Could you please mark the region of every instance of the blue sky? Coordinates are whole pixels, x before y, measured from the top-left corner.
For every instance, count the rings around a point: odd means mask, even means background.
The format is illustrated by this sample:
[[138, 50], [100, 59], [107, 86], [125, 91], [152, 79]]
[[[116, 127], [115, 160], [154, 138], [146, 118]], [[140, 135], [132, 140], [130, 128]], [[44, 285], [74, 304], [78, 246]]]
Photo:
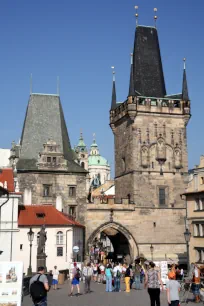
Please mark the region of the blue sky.
[[203, 16], [204, 2], [200, 0], [196, 0], [196, 5], [190, 0], [169, 1], [159, 0], [152, 1], [148, 0], [111, 0], [96, 1], [44, 0], [26, 1], [0, 0], [0, 90], [1, 94], [0, 147], [8, 148], [13, 140], [19, 141], [29, 95], [29, 76], [33, 73], [33, 92], [41, 93], [56, 93], [56, 78], [60, 75], [60, 94], [72, 146], [77, 143], [81, 128], [84, 134], [85, 141], [89, 146], [92, 141], [92, 134], [96, 132], [96, 138], [102, 155], [108, 159], [112, 167], [114, 162], [114, 145], [112, 132], [109, 126], [109, 110], [111, 101], [112, 79], [110, 66], [115, 65], [116, 71], [117, 101], [124, 101], [128, 92], [130, 60], [133, 44], [135, 27], [134, 6], [139, 5], [139, 23], [143, 25], [153, 25], [153, 8], [158, 7], [158, 28], [162, 58], [167, 90], [168, 94], [181, 92], [183, 57], [187, 57], [187, 73], [189, 89], [192, 106], [192, 117], [188, 126], [188, 141], [189, 163], [190, 168], [199, 162], [199, 157], [204, 151], [203, 127], [202, 123], [204, 111], [203, 91], [204, 81], [204, 41], [203, 36], [204, 20]]

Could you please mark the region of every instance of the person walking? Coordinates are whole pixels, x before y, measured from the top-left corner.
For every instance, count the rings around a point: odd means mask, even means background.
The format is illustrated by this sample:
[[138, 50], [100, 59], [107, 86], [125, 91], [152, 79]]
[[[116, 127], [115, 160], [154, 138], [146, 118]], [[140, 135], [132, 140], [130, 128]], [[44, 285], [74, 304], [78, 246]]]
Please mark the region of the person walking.
[[120, 284], [122, 272], [122, 267], [118, 264], [120, 263], [116, 263], [116, 264], [113, 270], [114, 282], [114, 291], [116, 292], [120, 292]]
[[140, 283], [143, 284], [144, 275], [144, 271], [143, 268], [141, 268], [140, 273]]
[[200, 274], [200, 267], [199, 269], [198, 265], [194, 264], [193, 276], [192, 285], [192, 291], [195, 299], [195, 303], [199, 303], [200, 301], [200, 285], [201, 281]]
[[128, 267], [125, 272], [125, 280], [126, 290], [125, 290], [128, 294], [130, 291], [130, 273], [131, 275], [130, 267]]
[[160, 284], [161, 286], [163, 291], [163, 284], [160, 276], [160, 272], [155, 269], [155, 264], [152, 262], [150, 262], [150, 268], [145, 275], [145, 288], [148, 287], [148, 291], [150, 298], [151, 306], [160, 306]]
[[104, 279], [105, 273], [105, 267], [102, 262], [99, 267], [100, 273], [100, 281], [102, 284]]
[[140, 260], [136, 260], [135, 263], [135, 269], [134, 273], [135, 283], [136, 290], [140, 290], [140, 270], [141, 272]]
[[75, 261], [74, 266], [74, 267], [72, 271], [72, 275], [71, 290], [71, 294], [70, 292], [69, 296], [73, 296], [74, 287], [76, 286], [77, 288], [77, 292], [76, 296], [80, 295], [80, 289], [79, 285], [80, 275], [80, 270], [77, 266], [77, 264]]
[[184, 276], [184, 272], [183, 268], [181, 268], [180, 273], [180, 280], [183, 280]]
[[96, 283], [97, 282], [98, 268], [97, 264], [95, 263], [94, 262], [93, 269], [93, 279]]
[[30, 280], [29, 287], [29, 291], [34, 305], [37, 306], [47, 306], [47, 292], [48, 292], [50, 288], [48, 284], [48, 280], [46, 275], [45, 274], [45, 268], [43, 267], [39, 267], [38, 269], [38, 273], [31, 278]]
[[174, 279], [171, 273], [169, 273], [168, 276], [169, 280], [166, 285], [167, 291], [167, 299], [169, 306], [179, 306], [179, 295], [180, 287], [181, 287], [178, 281]]
[[133, 269], [132, 265], [129, 265], [130, 271], [130, 289], [132, 289], [132, 285], [134, 282], [134, 276]]
[[58, 285], [59, 271], [57, 270], [57, 266], [54, 266], [54, 270], [52, 271], [53, 277], [52, 282], [53, 290], [57, 290], [58, 289]]
[[90, 263], [86, 263], [88, 264], [84, 266], [83, 271], [83, 275], [85, 279], [85, 283], [84, 290], [85, 293], [89, 293], [91, 292], [90, 288], [92, 273], [93, 275], [93, 270]]
[[112, 292], [112, 267], [109, 263], [106, 269], [105, 268], [106, 283], [106, 292]]

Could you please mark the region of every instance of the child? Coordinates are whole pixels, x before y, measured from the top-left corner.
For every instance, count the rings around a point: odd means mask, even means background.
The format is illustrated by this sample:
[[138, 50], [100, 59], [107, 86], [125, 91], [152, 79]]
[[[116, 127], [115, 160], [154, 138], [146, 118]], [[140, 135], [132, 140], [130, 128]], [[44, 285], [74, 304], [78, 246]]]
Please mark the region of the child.
[[169, 306], [179, 306], [179, 296], [180, 286], [179, 282], [174, 279], [174, 274], [170, 272], [168, 275], [169, 281], [166, 286], [167, 290], [167, 300], [169, 304]]

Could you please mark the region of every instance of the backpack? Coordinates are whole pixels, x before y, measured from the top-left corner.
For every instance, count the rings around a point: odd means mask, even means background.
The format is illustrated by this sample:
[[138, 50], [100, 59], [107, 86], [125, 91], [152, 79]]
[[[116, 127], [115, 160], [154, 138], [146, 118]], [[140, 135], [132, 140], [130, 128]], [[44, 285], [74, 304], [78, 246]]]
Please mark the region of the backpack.
[[41, 274], [40, 274], [36, 281], [33, 282], [30, 286], [30, 294], [32, 298], [34, 304], [36, 304], [40, 302], [41, 300], [47, 296], [47, 292], [44, 286], [44, 283], [39, 280], [41, 276]]
[[119, 278], [121, 277], [121, 272], [118, 270], [117, 269], [116, 277]]
[[74, 277], [78, 280], [81, 278], [81, 272], [78, 268], [77, 271]]

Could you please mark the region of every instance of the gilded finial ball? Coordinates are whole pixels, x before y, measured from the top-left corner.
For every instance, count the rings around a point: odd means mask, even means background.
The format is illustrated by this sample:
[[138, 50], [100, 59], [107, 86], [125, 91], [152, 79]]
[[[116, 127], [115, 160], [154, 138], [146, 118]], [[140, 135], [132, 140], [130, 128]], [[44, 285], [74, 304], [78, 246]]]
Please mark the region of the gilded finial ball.
[[135, 6], [136, 11], [139, 7], [137, 6]]
[[156, 21], [158, 17], [156, 16], [154, 16], [154, 18]]
[[157, 8], [154, 8], [154, 12], [157, 12]]
[[135, 16], [138, 17], [138, 14], [136, 12]]
[[133, 53], [129, 54], [132, 56], [133, 56]]
[[111, 69], [114, 69], [116, 67], [112, 66], [111, 65]]
[[185, 56], [183, 59], [184, 63], [186, 60]]

